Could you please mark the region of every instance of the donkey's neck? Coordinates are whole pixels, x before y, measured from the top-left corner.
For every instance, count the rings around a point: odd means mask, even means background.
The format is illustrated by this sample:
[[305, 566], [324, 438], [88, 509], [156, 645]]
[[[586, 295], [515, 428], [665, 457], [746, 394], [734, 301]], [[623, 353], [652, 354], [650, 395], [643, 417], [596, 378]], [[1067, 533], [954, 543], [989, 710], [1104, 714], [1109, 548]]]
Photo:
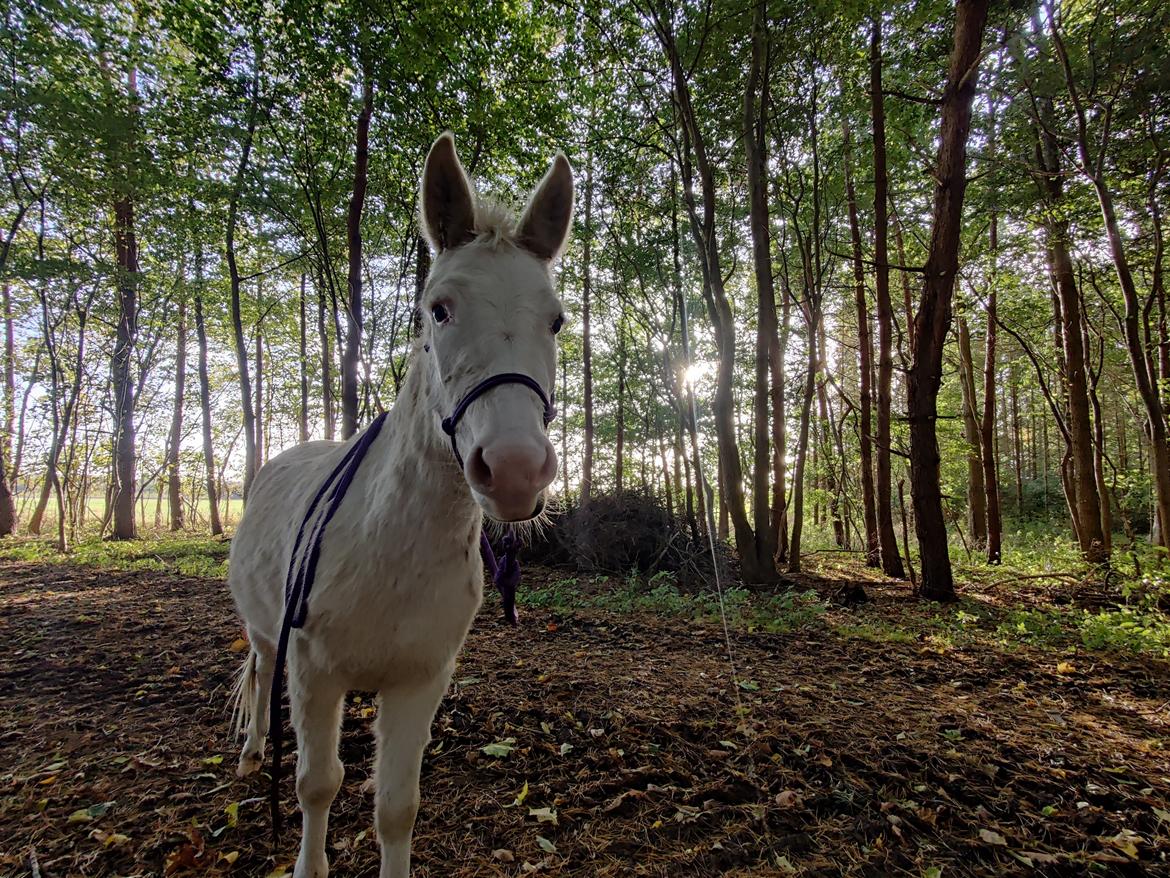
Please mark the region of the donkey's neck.
[[405, 508], [412, 523], [422, 530], [433, 524], [444, 534], [461, 533], [466, 525], [473, 540], [482, 516], [452, 452], [449, 442], [439, 429], [443, 403], [428, 380], [428, 363], [416, 353], [411, 356], [405, 381], [398, 395], [379, 439], [371, 451], [370, 516], [400, 515]]

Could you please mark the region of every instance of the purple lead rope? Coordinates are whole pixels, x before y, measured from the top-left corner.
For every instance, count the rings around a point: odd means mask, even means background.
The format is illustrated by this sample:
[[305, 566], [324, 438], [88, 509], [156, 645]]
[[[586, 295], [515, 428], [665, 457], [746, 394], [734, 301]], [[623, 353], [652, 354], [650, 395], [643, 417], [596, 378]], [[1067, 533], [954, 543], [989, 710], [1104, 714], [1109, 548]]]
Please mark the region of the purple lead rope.
[[[383, 411], [350, 447], [312, 498], [295, 538], [284, 589], [285, 603], [274, 666], [269, 708], [269, 734], [272, 744], [270, 803], [274, 850], [283, 824], [278, 801], [283, 749], [283, 727], [281, 691], [291, 631], [303, 627], [307, 618], [308, 602], [314, 581], [326, 527], [341, 504], [366, 454], [381, 430], [388, 414]], [[481, 529], [480, 554], [501, 596], [505, 620], [512, 625], [518, 624], [514, 598], [522, 574], [518, 560], [519, 542], [510, 527], [503, 538], [503, 559], [497, 557], [485, 532]], [[450, 417], [443, 419], [442, 428], [450, 437], [453, 453], [462, 468], [463, 462], [456, 443], [456, 427], [471, 403], [488, 390], [506, 383], [522, 384], [537, 393], [544, 406], [543, 420], [546, 428], [556, 414], [554, 403], [534, 379], [520, 373], [500, 373], [481, 381], [462, 398]], [[325, 494], [329, 496], [320, 519], [310, 525]], [[311, 530], [305, 550], [301, 552], [307, 527]]]

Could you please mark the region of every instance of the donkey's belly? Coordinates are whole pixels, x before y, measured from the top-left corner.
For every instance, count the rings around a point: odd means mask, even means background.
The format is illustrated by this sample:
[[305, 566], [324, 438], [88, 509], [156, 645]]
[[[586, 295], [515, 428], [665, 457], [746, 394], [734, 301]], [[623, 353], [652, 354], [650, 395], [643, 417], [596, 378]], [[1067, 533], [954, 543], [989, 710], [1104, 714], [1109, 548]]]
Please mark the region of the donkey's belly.
[[310, 651], [320, 663], [330, 668], [350, 688], [371, 691], [425, 682], [450, 671], [480, 603], [482, 592], [482, 574], [477, 569], [459, 571], [459, 576], [434, 576], [427, 579], [394, 577], [377, 590], [366, 590], [361, 598], [343, 602], [332, 600], [316, 611], [310, 602], [310, 620], [304, 634], [311, 642]]

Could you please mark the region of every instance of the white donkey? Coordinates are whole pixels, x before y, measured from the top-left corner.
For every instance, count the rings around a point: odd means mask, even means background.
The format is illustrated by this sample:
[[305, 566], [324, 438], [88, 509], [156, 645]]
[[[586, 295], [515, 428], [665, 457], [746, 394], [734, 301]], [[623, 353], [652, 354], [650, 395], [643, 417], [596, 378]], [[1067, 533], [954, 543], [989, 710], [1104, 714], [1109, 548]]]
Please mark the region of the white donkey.
[[[568, 161], [558, 154], [518, 222], [497, 206], [477, 201], [448, 132], [434, 143], [427, 158], [420, 194], [422, 228], [437, 253], [420, 305], [423, 324], [404, 387], [326, 531], [304, 628], [292, 631], [288, 649], [288, 685], [298, 748], [296, 786], [304, 827], [294, 878], [323, 878], [329, 873], [325, 848], [329, 808], [344, 778], [338, 748], [343, 699], [348, 689], [378, 692], [375, 821], [381, 849], [380, 878], [408, 878], [412, 832], [419, 803], [419, 769], [433, 719], [482, 596], [483, 570], [478, 550], [483, 513], [504, 523], [531, 519], [543, 510], [545, 489], [557, 473], [556, 455], [544, 432], [551, 412], [541, 389], [555, 387], [555, 336], [564, 320], [550, 271], [569, 233], [574, 185]], [[237, 609], [246, 624], [251, 650], [241, 674], [238, 705], [247, 735], [237, 769], [241, 777], [257, 770], [263, 758], [276, 647], [282, 622], [285, 579], [296, 537], [313, 495], [358, 436], [346, 443], [313, 441], [290, 449], [270, 461], [259, 474], [232, 545], [229, 581]], [[459, 409], [454, 427], [443, 419]], [[494, 376], [504, 382], [479, 387]]]

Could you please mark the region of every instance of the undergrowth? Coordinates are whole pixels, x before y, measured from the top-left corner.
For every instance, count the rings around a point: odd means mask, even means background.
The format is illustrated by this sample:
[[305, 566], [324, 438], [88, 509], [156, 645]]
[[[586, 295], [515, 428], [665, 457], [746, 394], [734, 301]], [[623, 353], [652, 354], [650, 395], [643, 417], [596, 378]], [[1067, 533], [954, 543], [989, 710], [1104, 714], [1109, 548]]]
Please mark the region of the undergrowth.
[[124, 541], [109, 541], [93, 538], [78, 542], [63, 556], [53, 543], [42, 539], [22, 538], [0, 542], [0, 560], [45, 563], [68, 563], [114, 571], [160, 572], [185, 576], [215, 579], [226, 579], [229, 542], [217, 538], [187, 535], [168, 535], [148, 539]]

